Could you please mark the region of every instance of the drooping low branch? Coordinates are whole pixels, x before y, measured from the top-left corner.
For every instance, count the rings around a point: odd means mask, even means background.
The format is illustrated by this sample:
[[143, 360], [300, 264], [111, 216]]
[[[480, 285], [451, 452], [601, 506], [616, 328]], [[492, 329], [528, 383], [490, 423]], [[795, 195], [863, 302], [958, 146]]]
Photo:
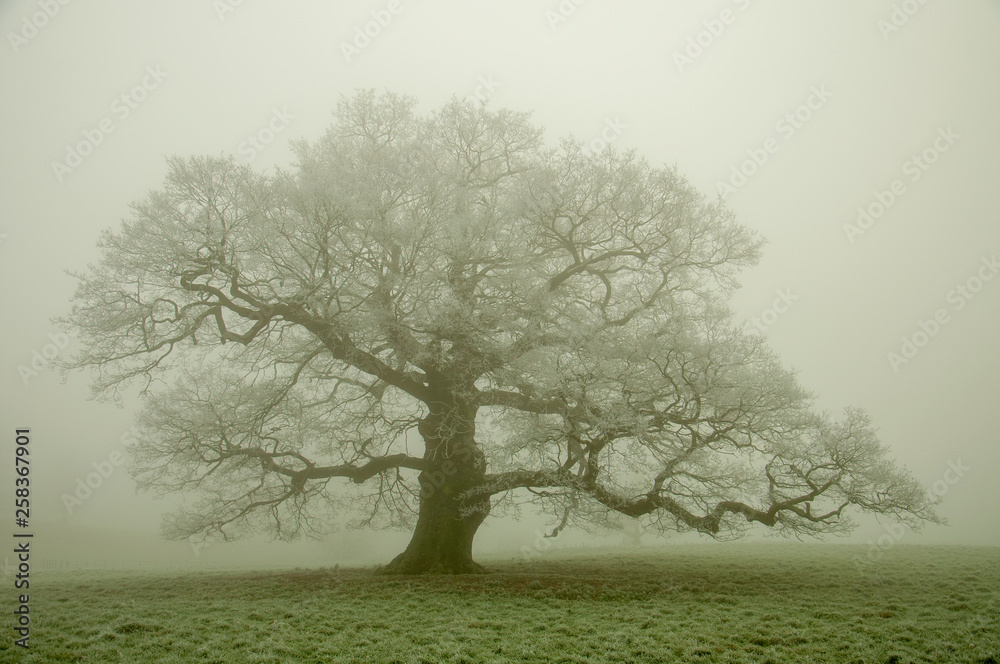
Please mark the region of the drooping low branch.
[[816, 515], [811, 512], [810, 503], [836, 484], [834, 478], [798, 497], [774, 502], [765, 509], [758, 509], [739, 501], [727, 500], [718, 502], [713, 509], [705, 514], [695, 514], [671, 497], [656, 490], [630, 498], [622, 496], [594, 482], [560, 469], [556, 471], [516, 471], [487, 475], [483, 483], [467, 492], [469, 496], [493, 495], [519, 488], [535, 489], [542, 488], [566, 488], [585, 494], [604, 506], [629, 517], [640, 517], [661, 510], [667, 512], [691, 528], [714, 535], [721, 531], [721, 521], [727, 513], [743, 514], [749, 522], [757, 522], [774, 527], [781, 512], [788, 511], [811, 522], [827, 522], [839, 516], [851, 501], [845, 501], [836, 509], [824, 514]]

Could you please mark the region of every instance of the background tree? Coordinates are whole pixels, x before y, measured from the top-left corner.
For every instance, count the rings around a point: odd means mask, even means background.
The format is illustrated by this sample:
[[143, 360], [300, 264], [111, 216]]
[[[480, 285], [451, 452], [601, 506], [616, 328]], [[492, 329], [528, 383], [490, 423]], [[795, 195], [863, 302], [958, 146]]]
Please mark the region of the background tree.
[[166, 519], [166, 532], [176, 538], [270, 530], [285, 538], [318, 533], [342, 510], [363, 508], [362, 524], [412, 527], [411, 543], [384, 571], [406, 573], [479, 571], [472, 557], [473, 536], [488, 514], [532, 501], [555, 514], [555, 533], [571, 523], [602, 523], [610, 512], [641, 518], [660, 531], [695, 530], [719, 537], [739, 536], [753, 521], [790, 533], [818, 534], [850, 528], [845, 507], [892, 516], [914, 525], [937, 518], [926, 493], [908, 473], [892, 464], [864, 412], [849, 409], [839, 422], [813, 411], [810, 397], [758, 338], [735, 326], [725, 305], [738, 269], [755, 262], [761, 243], [719, 203], [705, 200], [672, 169], [652, 167], [633, 152], [588, 154], [573, 140], [548, 148], [525, 114], [453, 102], [429, 116], [419, 116], [408, 98], [364, 92], [339, 104], [335, 125], [316, 143], [297, 143], [294, 169], [265, 175], [225, 158], [171, 159], [164, 189], [133, 205], [131, 218], [102, 237], [103, 259], [82, 275], [67, 326], [77, 328], [84, 349], [68, 366], [95, 368], [95, 392], [116, 399], [125, 385], [138, 380], [145, 402], [133, 455], [135, 476], [141, 489], [199, 492], [201, 502]]

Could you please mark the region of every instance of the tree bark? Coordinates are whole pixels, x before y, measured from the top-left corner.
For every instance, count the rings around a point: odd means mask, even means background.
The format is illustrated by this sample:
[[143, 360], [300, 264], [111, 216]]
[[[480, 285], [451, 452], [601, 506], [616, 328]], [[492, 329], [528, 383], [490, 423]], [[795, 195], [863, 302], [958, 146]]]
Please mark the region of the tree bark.
[[432, 408], [430, 415], [420, 422], [419, 429], [426, 442], [425, 459], [430, 466], [417, 477], [421, 488], [418, 520], [407, 548], [379, 571], [384, 574], [457, 574], [486, 573], [485, 569], [472, 559], [473, 537], [491, 509], [489, 496], [471, 500], [462, 500], [462, 493], [484, 480], [486, 467], [485, 456], [475, 443], [475, 409], [454, 407]]
[[485, 509], [480, 508], [470, 514], [462, 514], [462, 504], [453, 497], [444, 493], [450, 488], [446, 485], [430, 495], [422, 496], [418, 520], [407, 548], [379, 571], [384, 574], [461, 574], [486, 573], [485, 569], [473, 560], [472, 553], [473, 540], [477, 530], [486, 517], [489, 509], [489, 500], [485, 501]]

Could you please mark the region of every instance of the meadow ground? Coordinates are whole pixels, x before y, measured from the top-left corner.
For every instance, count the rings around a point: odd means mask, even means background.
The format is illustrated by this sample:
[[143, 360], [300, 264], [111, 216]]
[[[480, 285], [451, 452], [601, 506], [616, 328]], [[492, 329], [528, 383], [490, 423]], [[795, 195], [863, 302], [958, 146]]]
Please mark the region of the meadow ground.
[[29, 652], [13, 647], [9, 629], [0, 647], [1, 662], [164, 663], [356, 663], [522, 662], [587, 663], [626, 662], [907, 664], [912, 662], [1000, 664], [1000, 548], [896, 546], [874, 561], [862, 545], [710, 544], [585, 554], [541, 553], [530, 559], [480, 559], [495, 573], [484, 576], [434, 577], [382, 577], [367, 569], [206, 572], [57, 571], [33, 574], [31, 589], [32, 632]]

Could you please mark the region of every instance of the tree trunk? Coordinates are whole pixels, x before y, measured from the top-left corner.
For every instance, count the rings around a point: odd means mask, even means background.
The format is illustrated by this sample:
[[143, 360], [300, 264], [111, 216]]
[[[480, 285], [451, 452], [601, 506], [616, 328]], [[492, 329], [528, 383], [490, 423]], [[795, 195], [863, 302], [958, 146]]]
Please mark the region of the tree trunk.
[[[407, 548], [380, 571], [385, 574], [456, 574], [485, 573], [485, 569], [472, 559], [473, 540], [476, 532], [486, 517], [489, 509], [489, 499], [472, 513], [463, 515], [459, 501], [453, 497], [450, 483], [445, 483], [442, 487], [424, 491], [421, 499], [418, 520]], [[424, 477], [427, 473], [422, 473], [420, 479], [422, 488], [429, 479]]]
[[418, 475], [421, 490], [418, 520], [407, 548], [379, 571], [384, 574], [453, 574], [486, 573], [485, 569], [472, 559], [473, 538], [490, 511], [490, 498], [485, 497], [472, 502], [460, 500], [460, 495], [483, 479], [486, 468], [485, 456], [475, 443], [474, 410], [453, 408], [435, 409], [420, 424], [419, 429], [426, 442], [425, 458], [431, 467]]

